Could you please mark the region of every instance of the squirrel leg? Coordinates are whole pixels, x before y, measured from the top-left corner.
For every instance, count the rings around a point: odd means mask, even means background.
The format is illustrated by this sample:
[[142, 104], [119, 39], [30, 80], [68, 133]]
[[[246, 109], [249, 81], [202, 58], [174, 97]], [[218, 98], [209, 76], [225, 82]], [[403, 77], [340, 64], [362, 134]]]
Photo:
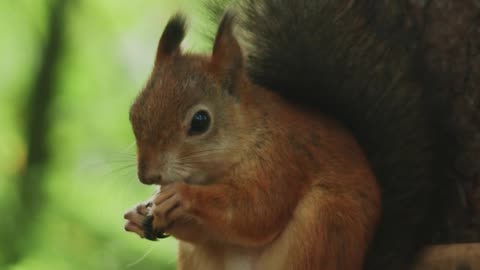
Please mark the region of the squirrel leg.
[[[194, 235], [201, 234], [208, 239], [245, 247], [254, 246], [260, 246], [270, 242], [282, 230], [288, 219], [285, 214], [289, 210], [284, 207], [277, 207], [283, 203], [270, 203], [266, 200], [267, 196], [257, 196], [253, 197], [252, 186], [248, 185], [234, 185], [230, 183], [218, 183], [204, 186], [181, 183], [175, 183], [166, 188], [154, 199], [152, 228], [154, 232], [166, 228], [166, 232], [178, 238], [191, 242], [196, 242], [191, 239], [184, 239], [186, 235]], [[277, 200], [285, 201], [284, 199], [276, 196]], [[271, 205], [277, 205], [272, 209]], [[190, 231], [183, 231], [179, 228]]]
[[341, 196], [326, 193], [320, 190], [313, 190], [306, 195], [299, 204], [290, 223], [276, 240], [262, 255], [260, 269], [303, 269], [308, 270], [312, 269], [333, 270], [361, 270], [363, 266], [363, 259], [365, 251], [375, 226], [375, 222], [379, 209], [367, 204], [363, 205], [357, 200], [345, 195]]

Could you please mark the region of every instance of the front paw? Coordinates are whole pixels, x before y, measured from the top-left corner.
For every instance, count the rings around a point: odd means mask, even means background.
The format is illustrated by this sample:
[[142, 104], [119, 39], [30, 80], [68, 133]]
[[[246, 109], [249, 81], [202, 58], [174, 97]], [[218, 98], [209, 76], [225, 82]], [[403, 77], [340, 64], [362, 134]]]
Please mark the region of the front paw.
[[153, 200], [152, 208], [149, 214], [143, 223], [144, 236], [150, 240], [155, 240], [158, 238], [164, 238], [170, 236], [164, 232], [171, 228], [177, 220], [187, 217], [187, 210], [189, 203], [185, 200], [184, 191], [189, 187], [185, 184], [180, 183], [176, 184], [172, 184], [162, 187], [161, 191]]
[[149, 203], [143, 203], [136, 206], [124, 214], [124, 219], [128, 220], [127, 221], [124, 227], [126, 231], [135, 233], [141, 237], [143, 238], [145, 237], [145, 233], [143, 228], [143, 224], [144, 224], [146, 219], [148, 219], [148, 214], [153, 203], [151, 202], [147, 202]]

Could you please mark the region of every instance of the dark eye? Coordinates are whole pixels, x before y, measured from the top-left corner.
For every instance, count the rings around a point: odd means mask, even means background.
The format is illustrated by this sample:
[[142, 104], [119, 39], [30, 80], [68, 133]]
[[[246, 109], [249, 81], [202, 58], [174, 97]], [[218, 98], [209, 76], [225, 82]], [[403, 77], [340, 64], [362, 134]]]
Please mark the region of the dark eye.
[[207, 131], [210, 125], [210, 117], [207, 111], [202, 110], [197, 112], [196, 112], [192, 118], [189, 131], [188, 132], [189, 135], [198, 135], [203, 133]]

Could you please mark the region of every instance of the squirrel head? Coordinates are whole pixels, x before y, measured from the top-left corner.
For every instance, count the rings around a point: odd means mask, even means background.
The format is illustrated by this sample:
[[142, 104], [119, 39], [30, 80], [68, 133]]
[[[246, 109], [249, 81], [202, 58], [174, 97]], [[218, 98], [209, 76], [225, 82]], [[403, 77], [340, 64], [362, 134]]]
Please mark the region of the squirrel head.
[[232, 32], [233, 15], [228, 13], [222, 19], [217, 33], [211, 56], [182, 53], [180, 46], [186, 31], [184, 16], [176, 15], [170, 19], [160, 39], [153, 70], [147, 84], [130, 109], [130, 119], [137, 143], [138, 176], [141, 182], [148, 184], [166, 184], [179, 181], [206, 183], [214, 180], [216, 175], [232, 168], [239, 159], [237, 152], [243, 120], [241, 116], [240, 96], [247, 83], [244, 74], [242, 53], [239, 45]]

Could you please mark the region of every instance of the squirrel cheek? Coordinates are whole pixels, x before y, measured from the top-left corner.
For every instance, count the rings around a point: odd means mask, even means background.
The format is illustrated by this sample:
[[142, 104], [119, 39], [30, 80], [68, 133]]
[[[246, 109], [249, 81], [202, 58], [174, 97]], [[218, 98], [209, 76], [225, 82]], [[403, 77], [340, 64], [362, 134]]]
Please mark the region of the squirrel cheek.
[[205, 173], [193, 173], [191, 176], [185, 179], [185, 182], [189, 184], [207, 184], [208, 182], [207, 174]]

